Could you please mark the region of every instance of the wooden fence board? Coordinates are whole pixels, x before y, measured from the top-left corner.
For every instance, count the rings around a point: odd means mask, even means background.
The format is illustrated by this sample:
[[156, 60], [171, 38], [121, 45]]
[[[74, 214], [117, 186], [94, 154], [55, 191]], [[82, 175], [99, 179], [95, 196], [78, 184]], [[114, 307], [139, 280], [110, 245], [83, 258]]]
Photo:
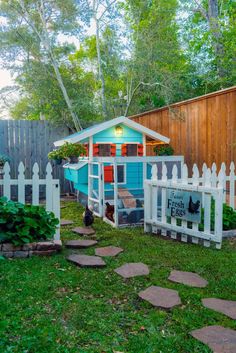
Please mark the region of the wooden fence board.
[[[17, 178], [18, 174], [18, 166], [21, 161], [25, 164], [25, 177], [31, 177], [33, 165], [36, 161], [38, 163], [40, 172], [40, 178], [45, 178], [45, 172], [48, 161], [47, 155], [54, 147], [53, 145], [54, 141], [58, 140], [70, 134], [69, 129], [63, 126], [56, 127], [46, 121], [12, 120], [0, 120], [0, 153], [7, 154], [10, 158], [11, 174], [11, 178]], [[69, 192], [69, 183], [64, 179], [64, 175], [62, 166], [53, 166], [53, 177], [60, 179], [61, 192]]]
[[[130, 118], [137, 122], [170, 138], [170, 142], [174, 149], [176, 154], [183, 154], [186, 162], [191, 169], [195, 162], [200, 166], [205, 162], [209, 164], [216, 162], [218, 169], [223, 161], [225, 162], [228, 170], [231, 160], [236, 161], [236, 86], [230, 88], [185, 101], [173, 104], [171, 107], [165, 107], [131, 116]], [[153, 155], [153, 148], [148, 145], [147, 152], [148, 155]], [[179, 115], [171, 112], [182, 112], [181, 117], [184, 117], [184, 121], [177, 118]]]

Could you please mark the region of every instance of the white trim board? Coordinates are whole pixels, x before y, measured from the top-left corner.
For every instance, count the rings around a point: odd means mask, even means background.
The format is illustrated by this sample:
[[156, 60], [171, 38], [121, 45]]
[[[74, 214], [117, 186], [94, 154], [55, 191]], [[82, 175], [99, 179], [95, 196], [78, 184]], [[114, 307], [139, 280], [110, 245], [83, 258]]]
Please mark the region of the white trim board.
[[55, 147], [56, 146], [61, 146], [66, 142], [76, 143], [81, 141], [96, 134], [97, 133], [102, 131], [119, 124], [123, 124], [133, 129], [142, 133], [147, 136], [156, 140], [159, 140], [165, 143], [169, 143], [170, 139], [138, 123], [137, 123], [130, 119], [122, 116], [102, 123], [88, 129], [83, 130], [76, 135], [74, 135], [70, 138], [69, 136], [64, 139], [54, 142]]

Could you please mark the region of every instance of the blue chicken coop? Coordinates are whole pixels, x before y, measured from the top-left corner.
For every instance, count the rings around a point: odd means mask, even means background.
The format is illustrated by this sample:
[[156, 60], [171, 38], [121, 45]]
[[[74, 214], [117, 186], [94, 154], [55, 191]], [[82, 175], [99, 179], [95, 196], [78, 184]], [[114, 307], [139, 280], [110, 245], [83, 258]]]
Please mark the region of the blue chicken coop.
[[61, 146], [66, 142], [83, 144], [86, 149], [87, 153], [85, 157], [80, 157], [79, 162], [74, 164], [66, 164], [63, 166], [65, 173], [65, 178], [72, 182], [74, 187], [77, 192], [78, 201], [84, 205], [88, 204], [89, 208], [93, 209], [95, 214], [114, 226], [138, 225], [143, 223], [144, 215], [144, 180], [151, 178], [151, 166], [156, 163], [160, 175], [163, 162], [165, 163], [170, 177], [170, 175], [173, 165], [176, 164], [180, 174], [183, 161], [183, 156], [146, 156], [146, 147], [148, 143], [157, 144], [168, 144], [170, 140], [166, 137], [137, 123], [126, 117], [119, 117], [114, 119], [95, 125], [76, 133], [54, 143], [55, 146]]

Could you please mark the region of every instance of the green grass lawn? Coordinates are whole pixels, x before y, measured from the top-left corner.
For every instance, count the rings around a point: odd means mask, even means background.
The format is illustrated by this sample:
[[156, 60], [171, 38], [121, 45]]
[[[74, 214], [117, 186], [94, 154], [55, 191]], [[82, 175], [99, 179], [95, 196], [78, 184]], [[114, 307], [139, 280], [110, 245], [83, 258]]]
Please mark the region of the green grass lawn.
[[[39, 353], [112, 353], [116, 352], [133, 353], [207, 353], [212, 351], [189, 335], [189, 331], [208, 325], [220, 325], [236, 329], [236, 323], [224, 315], [205, 308], [201, 304], [201, 298], [214, 297], [232, 300], [236, 300], [236, 242], [226, 240], [221, 251], [164, 239], [154, 236], [144, 234], [141, 228], [116, 230], [96, 218], [95, 227], [100, 246], [112, 245], [124, 247], [124, 252], [114, 258], [106, 258], [107, 267], [102, 269], [81, 269], [66, 261], [66, 256], [73, 251], [65, 250], [60, 254], [47, 258], [34, 257], [29, 259], [0, 260], [0, 352]], [[138, 298], [138, 292], [151, 285], [162, 286], [178, 290], [183, 304], [169, 311], [159, 310]], [[210, 282], [205, 289], [192, 288], [171, 282], [167, 279], [172, 269], [197, 272]], [[143, 262], [150, 267], [150, 275], [127, 280], [123, 279], [112, 270], [127, 262]], [[61, 233], [62, 240], [79, 238], [70, 231], [74, 226], [82, 224], [81, 207], [76, 203], [70, 201], [62, 211], [62, 218], [75, 220], [75, 225], [62, 228]], [[94, 255], [94, 247], [80, 252]]]

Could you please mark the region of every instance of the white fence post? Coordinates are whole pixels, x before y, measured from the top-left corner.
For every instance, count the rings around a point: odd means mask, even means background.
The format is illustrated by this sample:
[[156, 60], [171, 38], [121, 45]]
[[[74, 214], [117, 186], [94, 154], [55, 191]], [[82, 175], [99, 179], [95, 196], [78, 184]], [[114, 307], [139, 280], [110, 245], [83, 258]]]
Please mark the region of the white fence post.
[[10, 166], [8, 162], [6, 162], [3, 169], [4, 174], [3, 175], [3, 195], [8, 199], [12, 198], [11, 197], [11, 183], [10, 170]]
[[53, 181], [52, 174], [52, 167], [50, 163], [48, 163], [46, 167], [46, 210], [48, 211], [52, 211], [53, 209], [53, 200], [52, 179]]
[[25, 174], [24, 176], [25, 169], [24, 165], [21, 161], [18, 167], [18, 202], [25, 203]]
[[229, 203], [232, 208], [235, 209], [235, 179], [236, 181], [235, 172], [235, 166], [234, 162], [231, 162], [230, 167], [230, 174], [229, 178], [230, 184], [230, 196]]
[[39, 167], [37, 163], [34, 163], [33, 168], [32, 185], [32, 204], [34, 205], [38, 205], [39, 203]]

